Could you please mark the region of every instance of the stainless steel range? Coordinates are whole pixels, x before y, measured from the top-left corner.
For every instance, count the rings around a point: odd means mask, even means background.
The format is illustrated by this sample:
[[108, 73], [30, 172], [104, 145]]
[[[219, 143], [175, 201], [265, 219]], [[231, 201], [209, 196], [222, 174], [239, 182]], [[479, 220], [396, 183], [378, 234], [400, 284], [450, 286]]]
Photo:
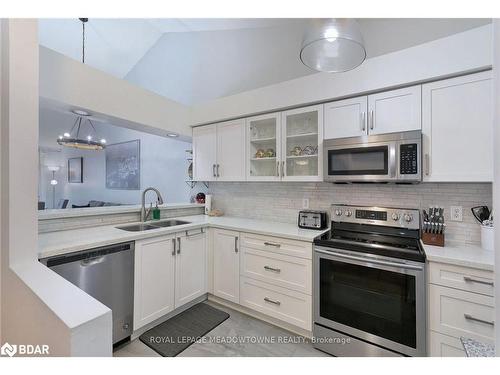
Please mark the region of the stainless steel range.
[[426, 356], [425, 267], [425, 255], [419, 240], [420, 219], [419, 210], [409, 209], [332, 205], [331, 222], [331, 231], [315, 240], [314, 269], [314, 344], [316, 348], [337, 356]]

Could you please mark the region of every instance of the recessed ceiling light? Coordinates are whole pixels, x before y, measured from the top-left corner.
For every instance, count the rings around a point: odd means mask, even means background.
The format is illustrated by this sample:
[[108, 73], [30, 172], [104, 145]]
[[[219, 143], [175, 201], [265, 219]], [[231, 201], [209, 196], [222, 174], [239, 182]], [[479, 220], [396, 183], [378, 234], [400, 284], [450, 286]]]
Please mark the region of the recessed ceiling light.
[[89, 115], [91, 114], [86, 111], [78, 109], [73, 109], [70, 111], [77, 115], [82, 116], [91, 116]]
[[173, 137], [172, 138], [178, 137], [178, 134], [172, 133], [167, 133], [168, 138], [169, 137]]

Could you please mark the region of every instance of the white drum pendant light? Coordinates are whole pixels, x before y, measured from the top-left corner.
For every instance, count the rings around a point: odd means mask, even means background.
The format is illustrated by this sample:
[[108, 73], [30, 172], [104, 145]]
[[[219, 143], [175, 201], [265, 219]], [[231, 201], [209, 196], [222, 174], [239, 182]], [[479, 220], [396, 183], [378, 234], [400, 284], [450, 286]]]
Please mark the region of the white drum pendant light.
[[357, 23], [354, 19], [316, 19], [311, 21], [310, 25], [306, 32], [300, 53], [300, 58], [303, 64], [314, 70], [324, 72], [343, 72], [351, 70], [360, 65], [366, 59], [366, 51], [364, 45], [364, 41]]

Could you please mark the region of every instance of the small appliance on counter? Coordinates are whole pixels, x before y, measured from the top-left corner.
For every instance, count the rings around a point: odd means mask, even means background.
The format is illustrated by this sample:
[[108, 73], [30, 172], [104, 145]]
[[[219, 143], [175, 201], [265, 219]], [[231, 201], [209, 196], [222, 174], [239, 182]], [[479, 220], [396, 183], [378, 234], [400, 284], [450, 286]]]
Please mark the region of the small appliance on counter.
[[298, 224], [299, 228], [308, 229], [318, 229], [316, 230], [326, 229], [328, 225], [328, 220], [326, 211], [302, 210], [303, 211], [299, 211], [298, 220]]
[[421, 236], [423, 243], [430, 245], [444, 247], [444, 234], [446, 227], [444, 220], [444, 207], [430, 207], [427, 212], [425, 209], [422, 212], [423, 219], [422, 232], [422, 236]]

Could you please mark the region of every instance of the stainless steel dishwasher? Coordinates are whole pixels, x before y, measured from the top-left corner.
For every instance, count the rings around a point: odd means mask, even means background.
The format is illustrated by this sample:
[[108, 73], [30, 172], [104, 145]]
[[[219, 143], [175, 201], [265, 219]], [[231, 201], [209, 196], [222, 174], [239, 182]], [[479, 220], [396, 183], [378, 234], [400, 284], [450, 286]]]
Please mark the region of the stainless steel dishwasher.
[[111, 309], [113, 321], [113, 344], [123, 340], [132, 334], [133, 326], [134, 265], [134, 242], [112, 245], [59, 256], [51, 257], [39, 260], [45, 265]]

